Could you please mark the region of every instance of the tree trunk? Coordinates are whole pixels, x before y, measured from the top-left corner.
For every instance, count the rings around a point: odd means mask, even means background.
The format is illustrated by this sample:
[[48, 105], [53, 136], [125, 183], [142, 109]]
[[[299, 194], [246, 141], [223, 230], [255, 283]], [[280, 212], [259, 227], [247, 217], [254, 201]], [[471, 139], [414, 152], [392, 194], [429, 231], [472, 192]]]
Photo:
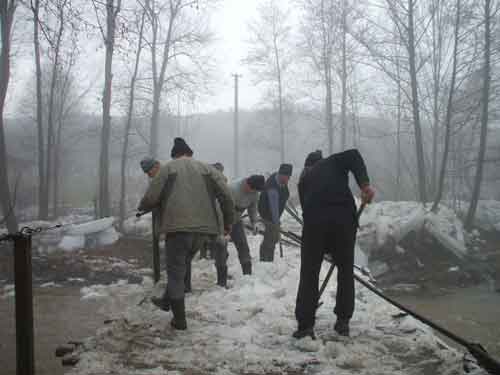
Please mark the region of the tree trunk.
[[60, 167], [61, 153], [61, 145], [62, 131], [63, 123], [62, 114], [60, 114], [59, 122], [56, 135], [56, 141], [54, 147], [54, 172], [53, 181], [54, 185], [53, 192], [53, 217], [56, 219], [59, 215], [59, 192], [61, 191], [59, 181], [60, 171], [61, 165]]
[[139, 41], [137, 49], [133, 73], [130, 82], [130, 90], [124, 137], [124, 140], [121, 158], [121, 166], [120, 170], [121, 178], [120, 201], [120, 231], [123, 232], [124, 230], [123, 224], [126, 216], [126, 171], [128, 154], [129, 136], [132, 123], [132, 118], [134, 109], [135, 95], [135, 86], [137, 78], [142, 47], [143, 46], [142, 42], [144, 26], [145, 12], [142, 12], [139, 34]]
[[173, 28], [173, 26], [178, 13], [179, 1], [174, 5], [170, 4], [170, 16], [166, 39], [163, 45], [163, 52], [161, 65], [159, 75], [157, 73], [156, 53], [158, 24], [157, 14], [154, 11], [154, 9], [150, 8], [150, 3], [146, 1], [146, 7], [149, 8], [150, 13], [153, 24], [153, 42], [151, 45], [153, 76], [153, 103], [151, 119], [150, 140], [150, 156], [154, 158], [158, 158], [159, 118], [162, 92], [166, 77], [165, 76], [170, 57]]
[[6, 1], [5, 0], [0, 3], [0, 27], [2, 46], [1, 44], [0, 65], [0, 202], [2, 206], [3, 215], [8, 231], [12, 233], [16, 232], [18, 228], [14, 210], [14, 205], [16, 203], [11, 201], [10, 189], [8, 179], [8, 168], [3, 116], [6, 96], [10, 75], [10, 47], [12, 26], [16, 4], [16, 0]]
[[419, 198], [422, 203], [427, 202], [426, 185], [425, 164], [423, 144], [420, 117], [420, 113], [418, 93], [418, 85], [416, 67], [415, 45], [414, 28], [414, 6], [415, 0], [408, 0], [408, 48], [411, 86], [413, 119], [414, 123], [415, 139], [418, 175]]
[[491, 41], [491, 31], [490, 27], [491, 15], [491, 9], [490, 0], [485, 0], [484, 11], [485, 11], [484, 30], [484, 39], [485, 43], [484, 50], [483, 84], [481, 101], [482, 105], [481, 116], [480, 142], [478, 155], [476, 172], [470, 205], [467, 214], [465, 222], [465, 228], [469, 230], [472, 229], [474, 219], [480, 194], [483, 174], [484, 160], [486, 151], [488, 127], [490, 88], [490, 68], [491, 49], [490, 45]]
[[431, 194], [435, 194], [437, 181], [438, 148], [439, 128], [439, 98], [440, 94], [441, 60], [442, 41], [441, 32], [441, 9], [440, 0], [436, 0], [435, 7], [432, 17], [432, 37], [433, 49], [432, 53], [433, 87], [433, 106], [432, 143], [431, 178], [431, 182], [430, 186]]
[[451, 131], [451, 119], [453, 111], [453, 103], [456, 80], [457, 66], [458, 43], [460, 20], [460, 0], [457, 0], [456, 7], [456, 15], [454, 31], [454, 41], [452, 61], [452, 68], [451, 81], [449, 91], [445, 124], [445, 130], [444, 147], [440, 171], [436, 189], [437, 191], [433, 205], [432, 211], [436, 212], [442, 196], [444, 187], [444, 182], [448, 159], [450, 145]]
[[109, 147], [111, 128], [111, 120], [110, 109], [111, 105], [112, 73], [112, 66], [115, 38], [116, 17], [120, 10], [121, 0], [118, 0], [115, 8], [114, 0], [106, 0], [106, 31], [105, 44], [106, 48], [105, 63], [105, 80], [103, 98], [103, 122], [101, 134], [100, 156], [99, 163], [99, 217], [106, 217], [111, 215], [111, 211], [109, 185]]
[[44, 138], [43, 115], [42, 84], [39, 32], [39, 16], [40, 0], [35, 0], [34, 5], [32, 8], [34, 28], [34, 48], [36, 72], [36, 85], [37, 125], [38, 137], [37, 141], [38, 147], [38, 175], [39, 179], [38, 190], [38, 216], [40, 220], [48, 220], [48, 203], [46, 191], [47, 188], [45, 174], [45, 161]]
[[53, 172], [55, 152], [54, 127], [54, 103], [56, 84], [58, 79], [59, 69], [59, 56], [62, 37], [64, 30], [64, 9], [65, 3], [59, 5], [60, 6], [58, 10], [59, 26], [57, 37], [54, 47], [54, 59], [52, 69], [50, 90], [49, 94], [48, 113], [47, 140], [47, 163], [45, 177], [46, 175], [46, 189], [44, 189], [44, 195], [43, 200], [47, 202], [47, 206], [49, 206], [51, 186], [54, 190], [56, 182], [52, 180], [53, 176]]
[[342, 11], [342, 62], [341, 83], [342, 87], [341, 110], [341, 140], [340, 151], [345, 150], [346, 146], [347, 115], [347, 62], [346, 63], [347, 55], [346, 47], [347, 21], [347, 4], [346, 0], [343, 0]]

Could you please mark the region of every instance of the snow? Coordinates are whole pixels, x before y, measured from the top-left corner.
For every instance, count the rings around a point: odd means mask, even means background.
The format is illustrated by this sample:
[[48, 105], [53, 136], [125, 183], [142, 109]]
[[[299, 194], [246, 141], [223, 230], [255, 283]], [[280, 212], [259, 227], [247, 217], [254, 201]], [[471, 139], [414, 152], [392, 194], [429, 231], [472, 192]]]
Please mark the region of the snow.
[[99, 246], [103, 246], [110, 245], [117, 241], [118, 240], [120, 236], [118, 232], [116, 231], [114, 227], [111, 227], [99, 233], [97, 237], [97, 245]]
[[72, 251], [84, 248], [85, 242], [85, 236], [83, 235], [67, 235], [62, 238], [60, 243], [58, 244], [58, 248], [59, 248], [66, 251]]
[[[299, 248], [286, 246], [285, 258], [277, 257], [273, 263], [256, 262], [261, 237], [249, 235], [248, 240], [254, 260], [253, 275], [243, 277], [234, 247], [230, 243], [228, 265], [232, 278], [229, 290], [215, 285], [216, 277], [213, 261], [202, 259], [193, 262], [193, 292], [186, 297], [188, 331], [175, 331], [170, 326], [171, 313], [161, 311], [149, 302], [151, 295], [161, 295], [164, 281], [154, 286], [150, 278], [145, 276], [141, 285], [129, 284], [124, 280], [110, 285], [96, 285], [82, 289], [82, 298], [102, 300], [101, 310], [114, 320], [98, 330], [95, 336], [85, 340], [83, 347], [79, 350], [80, 362], [67, 373], [75, 375], [114, 373], [135, 375], [144, 374], [258, 374], [375, 374], [420, 374], [424, 373], [457, 374], [462, 372], [462, 353], [451, 348], [434, 335], [429, 328], [410, 317], [396, 318], [392, 316], [400, 311], [388, 304], [360, 285], [356, 285], [356, 308], [351, 324], [351, 338], [339, 337], [333, 329], [334, 319], [333, 310], [336, 279], [334, 274], [322, 298], [325, 303], [317, 312], [316, 331], [317, 340], [296, 340], [290, 336], [296, 328], [294, 312], [300, 265]], [[330, 265], [324, 261], [321, 280]], [[477, 369], [473, 374], [486, 374]]]
[[66, 233], [71, 236], [85, 235], [104, 231], [110, 228], [115, 220], [115, 217], [109, 217], [91, 221], [84, 223], [71, 225], [66, 229]]
[[[460, 220], [452, 210], [445, 206], [440, 206], [437, 214], [429, 211], [431, 210], [416, 202], [395, 202], [385, 201], [375, 203], [367, 207], [360, 218], [360, 228], [361, 236], [374, 239], [364, 243], [363, 251], [369, 255], [375, 250], [382, 247], [388, 241], [392, 241], [396, 244], [405, 237], [408, 233], [413, 232], [417, 233], [424, 227], [442, 246], [459, 258], [463, 258], [467, 252], [463, 226]], [[404, 249], [400, 248], [396, 251], [403, 253]]]
[[126, 219], [123, 224], [124, 232], [128, 234], [141, 235], [150, 235], [152, 232], [152, 213], [148, 213], [138, 218], [134, 216]]

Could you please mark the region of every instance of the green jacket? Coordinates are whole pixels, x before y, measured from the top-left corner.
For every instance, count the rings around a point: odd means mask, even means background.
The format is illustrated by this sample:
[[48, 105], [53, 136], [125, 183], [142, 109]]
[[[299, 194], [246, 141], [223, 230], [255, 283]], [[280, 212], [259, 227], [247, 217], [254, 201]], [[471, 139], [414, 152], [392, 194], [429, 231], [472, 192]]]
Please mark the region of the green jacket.
[[223, 224], [227, 226], [233, 223], [234, 217], [234, 203], [229, 190], [222, 174], [206, 164], [189, 157], [182, 157], [172, 161], [161, 167], [160, 171], [152, 180], [138, 207], [138, 211], [147, 211], [160, 206], [160, 233], [188, 232], [210, 234], [219, 234], [221, 224], [216, 211], [216, 199], [220, 205], [222, 213]]

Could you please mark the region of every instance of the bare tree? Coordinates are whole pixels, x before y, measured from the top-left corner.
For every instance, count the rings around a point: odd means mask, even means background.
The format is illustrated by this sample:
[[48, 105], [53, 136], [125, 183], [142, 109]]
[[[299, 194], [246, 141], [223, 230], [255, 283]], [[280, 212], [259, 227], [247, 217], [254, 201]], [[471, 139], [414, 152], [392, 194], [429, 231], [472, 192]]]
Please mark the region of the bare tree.
[[484, 58], [482, 70], [481, 114], [480, 142], [477, 160], [476, 172], [470, 204], [465, 221], [465, 227], [470, 230], [472, 227], [480, 195], [486, 149], [486, 145], [488, 130], [489, 112], [491, 73], [491, 21], [492, 17], [491, 0], [484, 0]]
[[158, 157], [159, 123], [161, 110], [165, 93], [173, 88], [183, 89], [182, 85], [191, 86], [201, 86], [197, 83], [192, 81], [193, 74], [179, 67], [185, 64], [192, 63], [200, 72], [207, 67], [201, 60], [200, 49], [212, 40], [211, 35], [207, 30], [205, 25], [192, 17], [193, 12], [197, 12], [205, 5], [210, 6], [211, 0], [170, 0], [166, 1], [152, 0], [145, 0], [145, 7], [147, 11], [147, 22], [150, 27], [150, 35], [147, 41], [151, 54], [152, 88], [152, 107], [150, 133], [150, 156]]
[[55, 105], [56, 87], [60, 78], [61, 68], [61, 51], [64, 31], [66, 24], [66, 18], [65, 14], [68, 0], [57, 0], [55, 4], [57, 19], [57, 25], [53, 37], [48, 40], [53, 53], [52, 62], [52, 69], [50, 79], [50, 86], [49, 91], [47, 127], [46, 172], [45, 171], [46, 181], [46, 185], [43, 190], [42, 204], [48, 206], [50, 200], [49, 196], [51, 189], [55, 189], [55, 182], [53, 179], [54, 170], [55, 142], [55, 120], [56, 110]]
[[132, 75], [130, 79], [130, 84], [125, 129], [121, 160], [121, 178], [120, 201], [120, 230], [123, 231], [123, 224], [126, 213], [126, 171], [128, 156], [129, 137], [132, 125], [132, 120], [134, 112], [135, 94], [136, 84], [143, 45], [143, 37], [145, 18], [145, 9], [141, 13], [138, 30], [138, 39]]
[[8, 230], [11, 232], [17, 231], [17, 222], [13, 208], [13, 203], [11, 200], [10, 189], [8, 180], [6, 143], [4, 129], [4, 110], [5, 102], [10, 76], [10, 62], [11, 40], [11, 34], [15, 11], [17, 6], [17, 0], [4, 0], [0, 2], [0, 27], [2, 46], [1, 44], [0, 65], [0, 201]]
[[48, 219], [48, 194], [45, 190], [47, 187], [45, 175], [44, 125], [43, 118], [42, 80], [41, 60], [39, 31], [40, 29], [40, 0], [31, 0], [31, 9], [33, 14], [34, 40], [34, 53], [36, 72], [36, 117], [38, 137], [37, 146], [38, 144], [38, 172], [39, 176], [38, 195], [38, 218], [44, 220]]
[[[417, 17], [416, 0], [407, 0], [406, 4], [397, 0], [384, 0], [379, 6], [387, 12], [395, 28], [389, 29], [384, 25], [366, 16], [367, 22], [364, 32], [356, 34], [356, 38], [368, 51], [372, 60], [364, 63], [368, 65], [372, 64], [396, 83], [401, 81], [405, 84], [400, 87], [411, 105], [417, 164], [418, 186], [419, 198], [421, 202], [427, 202], [427, 191], [423, 136], [422, 131], [418, 73], [425, 62], [424, 54], [419, 53], [419, 47], [429, 19], [424, 15]], [[403, 46], [404, 57], [393, 55], [392, 45], [395, 41]], [[399, 75], [395, 73], [396, 63], [400, 66]]]
[[328, 133], [328, 152], [333, 153], [333, 138], [334, 134], [333, 115], [333, 99], [332, 88], [334, 80], [333, 75], [333, 55], [335, 51], [339, 23], [338, 14], [338, 7], [335, 0], [301, 0], [300, 2], [302, 13], [302, 22], [301, 33], [303, 37], [302, 44], [303, 53], [319, 79], [320, 84], [324, 90], [324, 123]]
[[268, 85], [272, 102], [274, 108], [277, 101], [278, 113], [278, 119], [280, 139], [280, 157], [281, 163], [285, 163], [285, 131], [284, 114], [285, 82], [287, 82], [287, 75], [289, 66], [293, 58], [289, 52], [291, 44], [291, 28], [289, 24], [289, 12], [279, 7], [275, 0], [269, 0], [259, 6], [258, 13], [258, 19], [248, 25], [251, 36], [249, 53], [245, 60], [255, 77], [255, 83], [262, 83]]
[[117, 17], [121, 9], [121, 0], [106, 0], [105, 6], [106, 20], [106, 29], [101, 25], [99, 13], [99, 2], [92, 0], [92, 4], [94, 8], [102, 37], [105, 45], [105, 77], [102, 104], [103, 105], [101, 138], [99, 164], [99, 194], [98, 213], [99, 217], [105, 217], [111, 215], [111, 210], [109, 184], [109, 147], [111, 132], [111, 116], [110, 112], [111, 108], [112, 88], [112, 81], [113, 77], [112, 70], [113, 57], [115, 45], [115, 38], [117, 23]]
[[[459, 32], [460, 26], [461, 3], [460, 0], [456, 0], [456, 12], [454, 30], [454, 42], [452, 56], [452, 67], [451, 80], [448, 95], [448, 101], [447, 105], [445, 123], [444, 148], [442, 157], [442, 161], [439, 174], [439, 178], [437, 182], [437, 192], [433, 204], [432, 211], [436, 211], [443, 194], [444, 182], [448, 159], [451, 133], [451, 121], [454, 110], [453, 106], [456, 84], [458, 57]], [[438, 146], [433, 146], [433, 156], [435, 151], [434, 149]]]

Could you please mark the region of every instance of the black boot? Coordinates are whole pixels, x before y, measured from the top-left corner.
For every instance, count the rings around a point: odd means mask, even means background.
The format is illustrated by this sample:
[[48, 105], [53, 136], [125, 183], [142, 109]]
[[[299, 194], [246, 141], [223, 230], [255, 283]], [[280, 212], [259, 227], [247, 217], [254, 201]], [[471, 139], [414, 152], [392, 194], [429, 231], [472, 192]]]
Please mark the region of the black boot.
[[251, 275], [252, 273], [252, 266], [251, 262], [249, 262], [241, 264], [242, 267], [243, 275]]
[[185, 313], [185, 301], [184, 299], [180, 299], [176, 300], [172, 299], [170, 302], [172, 310], [174, 316], [172, 320], [171, 321], [171, 325], [174, 329], [181, 330], [186, 330], [187, 328], [186, 318]]
[[217, 285], [224, 287], [228, 286], [227, 285], [227, 266], [223, 266], [221, 267], [217, 267]]
[[316, 340], [314, 332], [313, 327], [305, 328], [300, 328], [300, 326], [298, 330], [294, 332], [292, 336], [297, 339], [301, 339], [307, 336], [311, 337], [311, 339]]
[[151, 302], [156, 306], [160, 308], [161, 310], [166, 311], [170, 311], [170, 301], [167, 292], [165, 292], [163, 296], [161, 298], [157, 297], [153, 297], [151, 298]]
[[192, 292], [191, 279], [191, 263], [190, 263], [186, 265], [186, 271], [184, 281], [185, 285], [184, 290], [185, 293], [190, 293]]
[[348, 337], [350, 333], [349, 330], [349, 320], [347, 319], [342, 319], [338, 318], [334, 326], [334, 330], [340, 335]]

